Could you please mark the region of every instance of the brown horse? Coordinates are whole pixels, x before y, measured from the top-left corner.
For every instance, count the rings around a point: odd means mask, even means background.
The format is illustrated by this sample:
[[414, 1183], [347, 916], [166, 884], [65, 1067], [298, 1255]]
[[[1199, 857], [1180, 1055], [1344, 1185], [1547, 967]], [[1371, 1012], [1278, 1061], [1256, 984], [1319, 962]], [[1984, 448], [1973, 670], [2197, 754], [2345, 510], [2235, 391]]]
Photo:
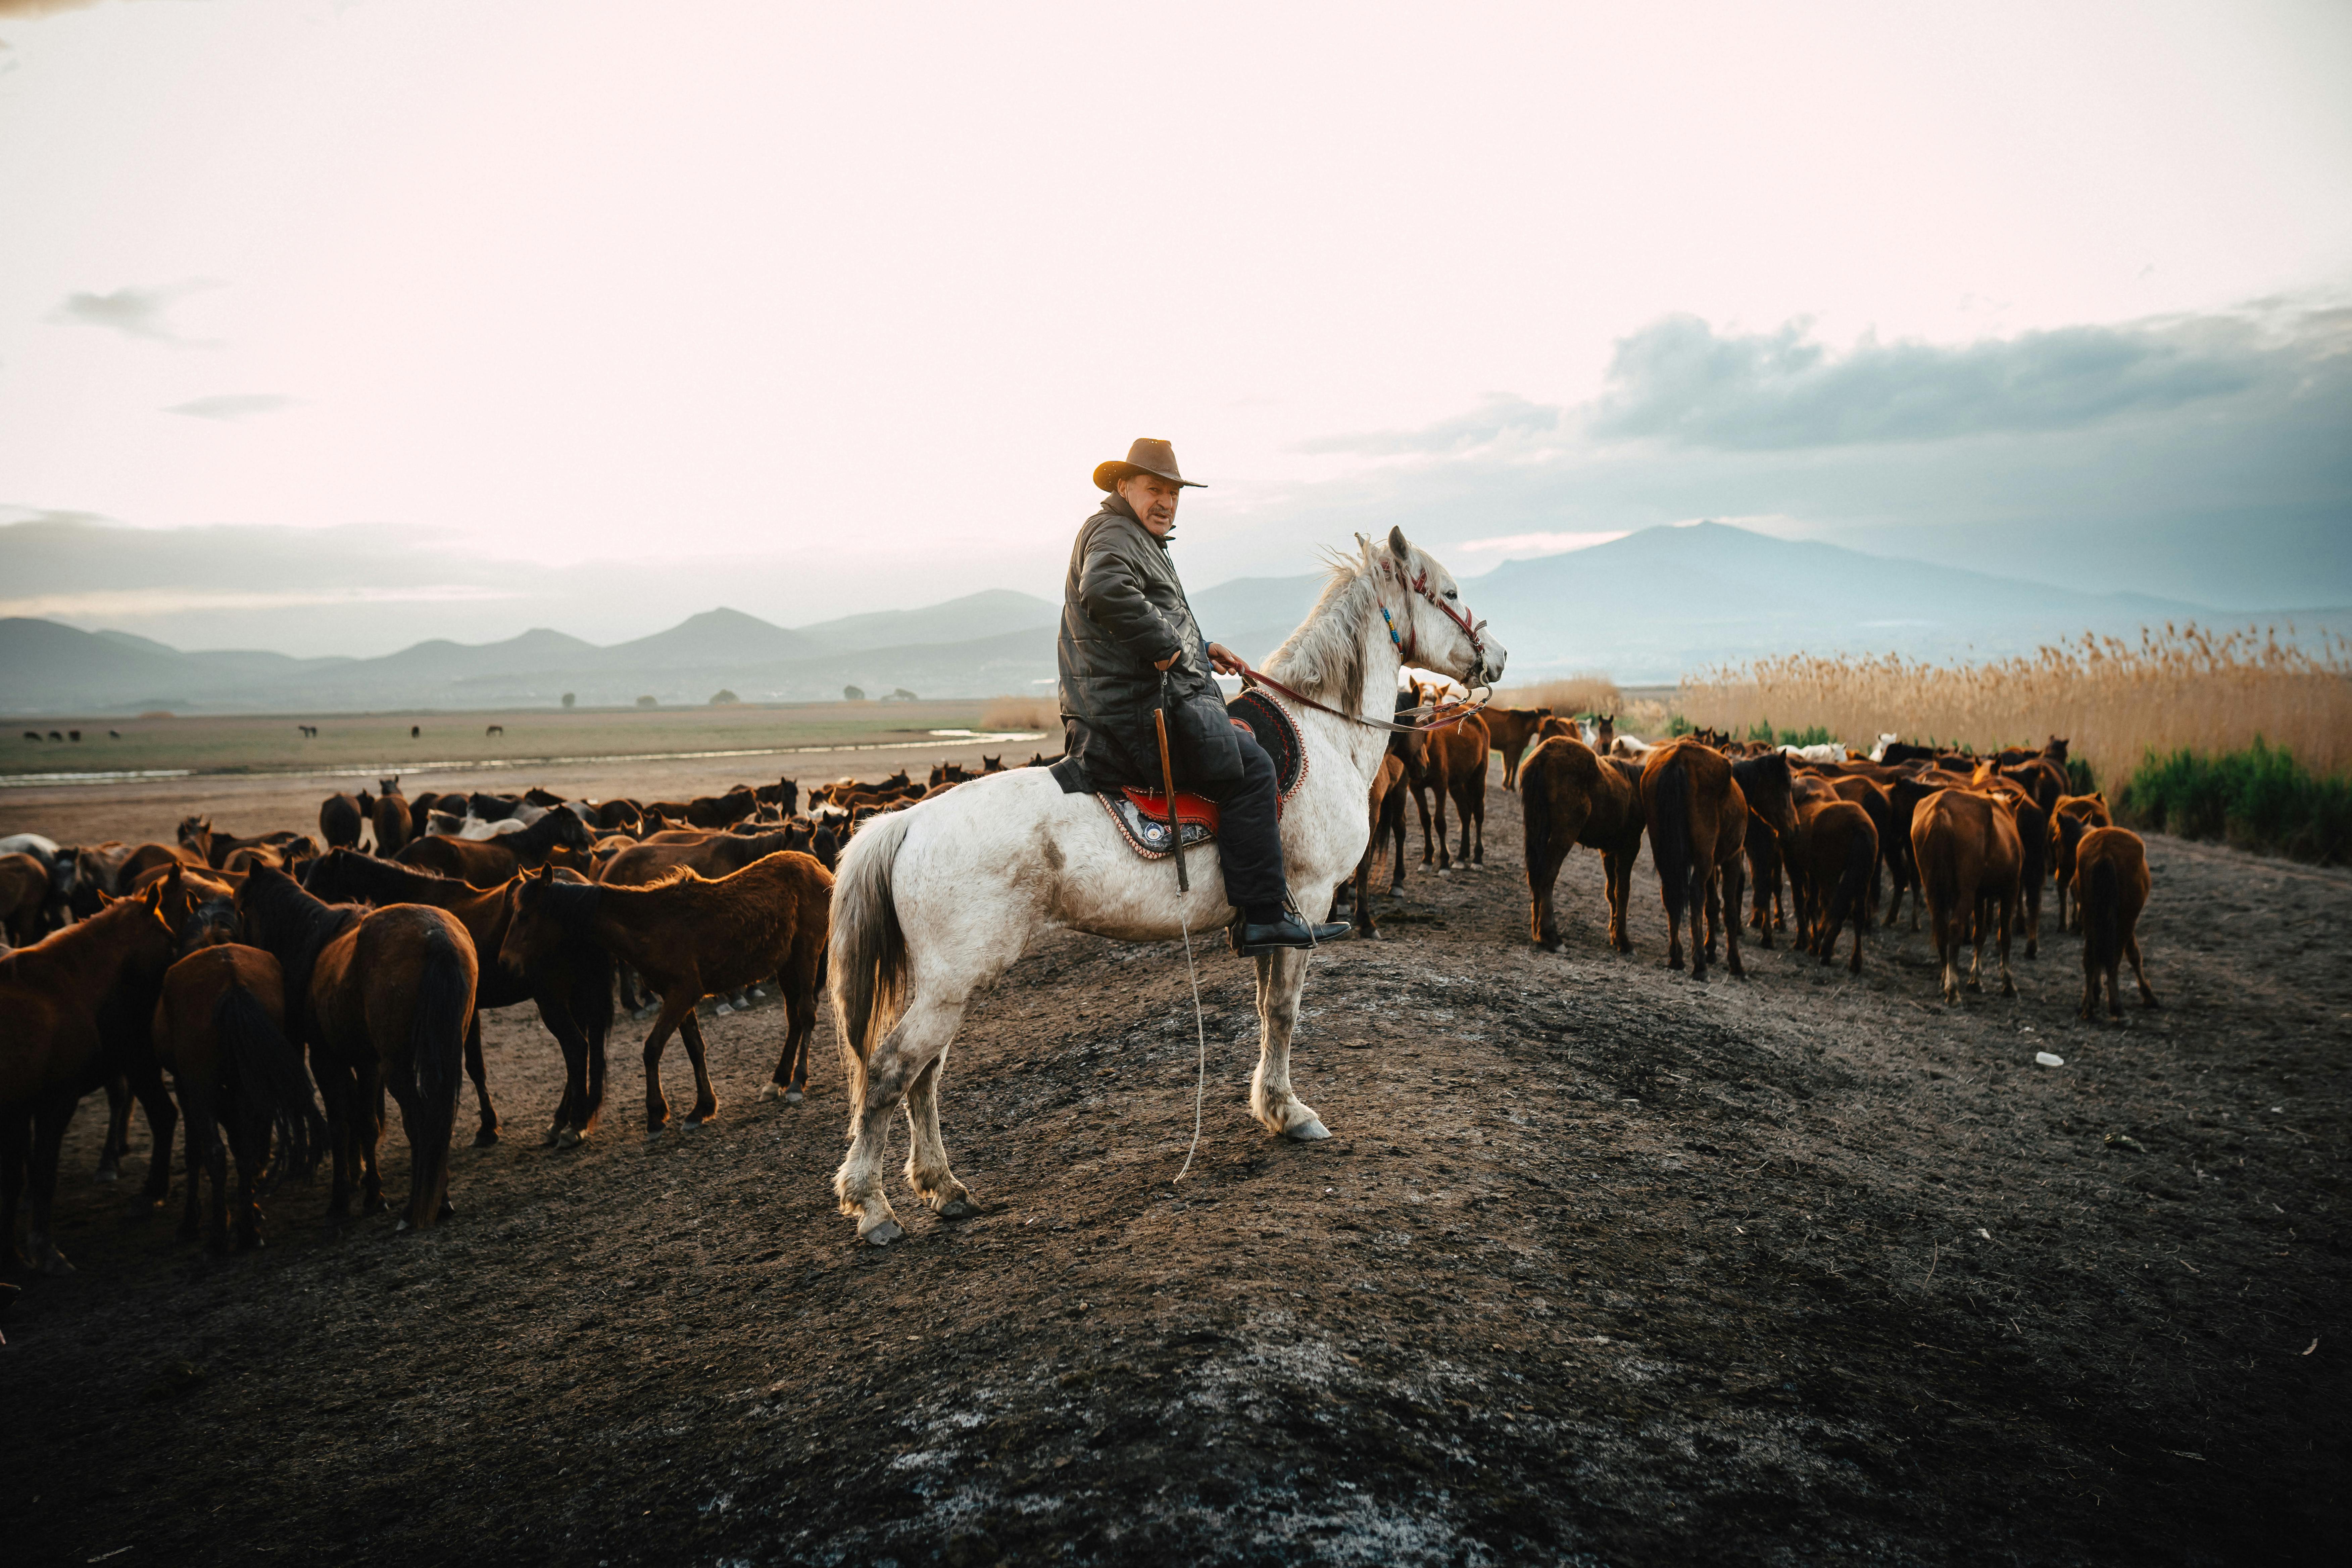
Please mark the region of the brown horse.
[[2096, 1018], [2103, 979], [2111, 1017], [2120, 1017], [2119, 962], [2129, 959], [2143, 1005], [2152, 1008], [2161, 1005], [2147, 979], [2135, 928], [2152, 889], [2144, 841], [2126, 829], [2103, 826], [2085, 832], [2076, 849], [2076, 895], [2084, 924], [2084, 990], [2077, 1016], [2088, 1022]]
[[356, 794], [338, 793], [328, 797], [320, 806], [319, 822], [320, 837], [329, 848], [358, 847], [364, 826], [372, 819], [374, 802], [366, 791], [362, 789]]
[[1493, 748], [1502, 754], [1504, 769], [1502, 786], [1506, 791], [1515, 790], [1527, 750], [1545, 720], [1553, 715], [1550, 708], [1507, 708], [1489, 706], [1480, 711], [1479, 717], [1486, 724]]
[[[186, 901], [176, 879], [165, 878], [137, 897], [110, 901], [95, 915], [0, 959], [0, 1258], [9, 1268], [62, 1274], [72, 1270], [50, 1238], [50, 1217], [62, 1136], [82, 1095], [131, 1076], [142, 1093], [162, 1088], [149, 1050], [136, 1050], [120, 1026], [127, 1014], [137, 1014], [136, 1036], [144, 1036], [146, 1015], [174, 953]], [[147, 1195], [159, 1202], [168, 1191], [171, 1143], [176, 1115], [167, 1100], [148, 1106], [156, 1144]], [[30, 1220], [26, 1252], [19, 1252], [14, 1235], [17, 1206], [29, 1187]]]
[[[172, 1073], [186, 1131], [186, 1187], [182, 1238], [197, 1238], [204, 1178], [213, 1183], [208, 1226], [202, 1228], [209, 1250], [226, 1251], [231, 1231], [226, 1164], [231, 1153], [237, 1163], [235, 1243], [240, 1251], [262, 1245], [255, 1188], [268, 1162], [274, 1133], [279, 1152], [279, 1170], [308, 1175], [316, 1164], [326, 1133], [300, 1051], [284, 1035], [283, 973], [275, 957], [238, 943], [200, 946], [168, 971], [153, 1016], [152, 1035], [157, 1062]], [[227, 1131], [226, 1152], [219, 1134]]]
[[1860, 973], [1864, 936], [1868, 927], [1867, 900], [1879, 854], [1876, 826], [1862, 805], [1835, 797], [1800, 809], [1798, 851], [1805, 865], [1803, 887], [1808, 903], [1802, 929], [1823, 966], [1832, 962], [1839, 933], [1849, 918], [1853, 923], [1853, 950], [1848, 972]]
[[326, 1109], [335, 1159], [330, 1217], [345, 1215], [355, 1187], [368, 1214], [383, 1208], [378, 1156], [382, 1136], [381, 1093], [387, 1087], [401, 1109], [411, 1151], [411, 1191], [401, 1231], [427, 1228], [452, 1212], [446, 1200], [449, 1148], [467, 1028], [474, 1010], [478, 965], [474, 949], [463, 925], [445, 910], [409, 903], [376, 910], [323, 903], [281, 873], [264, 868], [252, 873], [236, 900], [250, 942], [277, 957], [284, 971], [291, 1033], [307, 1047]]
[[554, 865], [585, 872], [593, 845], [585, 824], [572, 812], [555, 809], [523, 830], [480, 841], [431, 834], [411, 842], [394, 858], [401, 864], [465, 880], [480, 889], [497, 888], [522, 870]]
[[42, 937], [50, 893], [50, 872], [37, 858], [27, 854], [14, 853], [0, 857], [0, 928], [12, 946], [27, 947]]
[[[1779, 904], [1781, 869], [1787, 869], [1793, 901], [1800, 909], [1801, 942], [1805, 891], [1803, 858], [1796, 852], [1799, 829], [1795, 804], [1800, 781], [1789, 758], [1774, 750], [1732, 762], [1732, 774], [1748, 805], [1748, 816], [1742, 829], [1741, 848], [1750, 871], [1759, 879], [1749, 922], [1759, 928], [1763, 946], [1769, 946], [1770, 925], [1765, 923], [1764, 906]], [[1738, 920], [1737, 907], [1726, 906], [1726, 917]]]
[[[1669, 924], [1669, 969], [1682, 969], [1681, 920], [1687, 906], [1692, 928], [1692, 978], [1704, 979], [1716, 930], [1719, 928], [1727, 939], [1727, 967], [1735, 977], [1745, 975], [1738, 945], [1741, 875], [1748, 805], [1728, 760], [1708, 745], [1687, 738], [1655, 748], [1642, 766], [1641, 797]], [[1702, 921], [1709, 928], [1702, 941]]]
[[1967, 988], [1979, 991], [1987, 927], [1996, 921], [2002, 995], [2016, 994], [2008, 955], [2018, 910], [2023, 858], [2013, 807], [2008, 797], [1948, 787], [1927, 796], [1914, 814], [1910, 827], [1921, 895], [1927, 906], [1932, 937], [1941, 969], [1941, 994], [1948, 1005], [1959, 1002], [1958, 952], [1963, 942], [1972, 942], [1974, 952]]
[[[1845, 775], [1827, 779], [1839, 797], [1860, 806], [1870, 818], [1878, 846], [1879, 866], [1885, 869], [1895, 901], [1911, 884], [1913, 874], [1908, 850], [1907, 824], [1898, 823], [1896, 808], [1887, 789], [1867, 777]], [[1867, 912], [1874, 919], [1879, 906], [1878, 877], [1874, 868], [1867, 899]], [[1891, 903], [1886, 923], [1894, 922]]]
[[2063, 796], [2057, 802], [2050, 819], [2050, 861], [2056, 883], [2059, 930], [2080, 930], [2081, 917], [2079, 903], [2069, 919], [2068, 898], [2075, 876], [2078, 847], [2082, 837], [2093, 828], [2113, 825], [2109, 810], [2102, 794], [2095, 792], [2090, 795]]
[[773, 832], [749, 836], [728, 833], [664, 834], [624, 849], [605, 865], [596, 880], [613, 886], [646, 886], [682, 865], [712, 880], [723, 878], [772, 853], [807, 847], [807, 831], [787, 827]]
[[[1482, 721], [1475, 714], [1429, 731], [1419, 778], [1411, 781], [1418, 800], [1424, 789], [1434, 804], [1433, 852], [1441, 871], [1456, 864], [1483, 863], [1484, 794], [1491, 741]], [[1446, 843], [1445, 806], [1449, 797], [1455, 803], [1460, 819], [1460, 855], [1450, 854]], [[1424, 865], [1432, 860], [1433, 842], [1430, 808], [1423, 806]], [[1425, 702], [1435, 700], [1434, 689], [1428, 689], [1421, 699]], [[1473, 847], [1474, 826], [1476, 839], [1475, 857]]]
[[[550, 1144], [575, 1146], [593, 1131], [603, 1099], [606, 1041], [612, 1016], [612, 967], [601, 949], [572, 943], [522, 975], [494, 963], [479, 969], [474, 1015], [467, 1026], [465, 1066], [476, 1089], [478, 1121], [475, 1147], [495, 1144], [500, 1123], [487, 1087], [479, 1013], [530, 1001], [564, 1054], [566, 1087], [543, 1140]], [[457, 879], [347, 852], [322, 858], [303, 878], [306, 890], [330, 902], [416, 903], [444, 909], [464, 924], [477, 953], [499, 954], [514, 912], [520, 877], [487, 891]], [[554, 875], [576, 879], [578, 874], [561, 870]]]
[[787, 1041], [772, 1079], [788, 1103], [799, 1103], [806, 1093], [808, 1044], [814, 1031], [819, 979], [828, 934], [832, 877], [814, 858], [795, 851], [772, 855], [726, 878], [711, 881], [681, 866], [650, 887], [562, 884], [544, 871], [525, 881], [499, 956], [502, 964], [526, 970], [567, 938], [593, 941], [642, 974], [663, 1003], [644, 1047], [648, 1134], [659, 1134], [670, 1117], [658, 1076], [663, 1048], [673, 1031], [682, 1035], [694, 1073], [698, 1098], [685, 1125], [697, 1128], [717, 1113], [695, 1005], [706, 994], [729, 992], [772, 976], [786, 1001]]
[[395, 857], [411, 837], [412, 815], [407, 802], [399, 791], [399, 775], [394, 775], [379, 780], [379, 794], [371, 811], [377, 856], [387, 858]]
[[751, 786], [738, 784], [721, 795], [697, 797], [687, 804], [683, 814], [687, 821], [695, 826], [712, 828], [722, 828], [751, 815], [757, 810], [759, 803], [756, 792]]
[[1599, 756], [1580, 740], [1560, 733], [1542, 740], [1522, 763], [1521, 783], [1526, 865], [1530, 900], [1530, 938], [1538, 947], [1557, 952], [1562, 944], [1554, 914], [1553, 893], [1559, 871], [1570, 847], [1581, 844], [1602, 853], [1609, 945], [1621, 953], [1633, 951], [1627, 927], [1633, 873], [1645, 826], [1640, 768], [1630, 762]]

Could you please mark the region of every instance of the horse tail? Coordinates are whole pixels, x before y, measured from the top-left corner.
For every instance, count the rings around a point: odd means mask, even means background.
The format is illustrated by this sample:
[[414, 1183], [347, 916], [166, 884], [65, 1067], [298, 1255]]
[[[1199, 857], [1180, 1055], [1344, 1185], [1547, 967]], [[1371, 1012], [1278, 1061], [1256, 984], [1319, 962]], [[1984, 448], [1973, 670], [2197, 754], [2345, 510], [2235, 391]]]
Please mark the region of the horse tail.
[[214, 1005], [212, 1023], [236, 1073], [240, 1099], [267, 1113], [280, 1157], [273, 1163], [270, 1180], [272, 1188], [289, 1172], [309, 1178], [325, 1149], [325, 1123], [316, 1103], [303, 1057], [256, 997], [233, 977]]
[[1531, 892], [1546, 863], [1551, 813], [1548, 786], [1549, 769], [1526, 764], [1537, 761], [1531, 756], [1521, 766], [1517, 783], [1523, 808], [1525, 862]]
[[2102, 973], [2120, 963], [2122, 945], [2120, 921], [2120, 879], [2113, 859], [2103, 856], [2094, 862], [2084, 893], [2084, 924], [2087, 963]]
[[1662, 895], [1669, 919], [1680, 918], [1686, 901], [1695, 851], [1690, 830], [1691, 787], [1684, 759], [1678, 755], [1670, 758], [1661, 766], [1654, 787], [1650, 829], [1654, 858], [1662, 882]]
[[873, 1049], [901, 1012], [908, 963], [907, 945], [895, 902], [893, 871], [913, 814], [897, 813], [871, 821], [844, 849], [834, 887], [828, 957], [832, 994], [852, 1110], [864, 1101], [866, 1066]]
[[1879, 858], [1874, 837], [1856, 830], [1848, 837], [1843, 871], [1831, 904], [1830, 918], [1833, 921], [1849, 917], [1861, 925], [1868, 907]]
[[436, 1222], [447, 1185], [450, 1147], [467, 1025], [474, 1007], [474, 988], [468, 964], [445, 929], [427, 936], [411, 1019], [407, 1066], [417, 1121], [412, 1151], [413, 1181], [409, 1212], [409, 1226], [419, 1230]]

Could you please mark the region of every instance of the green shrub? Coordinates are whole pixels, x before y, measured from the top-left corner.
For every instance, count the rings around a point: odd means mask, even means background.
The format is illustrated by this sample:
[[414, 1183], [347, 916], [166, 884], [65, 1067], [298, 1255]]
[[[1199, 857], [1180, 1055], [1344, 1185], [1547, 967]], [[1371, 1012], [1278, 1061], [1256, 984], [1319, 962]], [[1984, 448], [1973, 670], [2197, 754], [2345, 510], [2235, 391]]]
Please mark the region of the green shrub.
[[2352, 778], [2315, 776], [2284, 748], [2271, 747], [2258, 736], [2249, 749], [2210, 756], [2182, 749], [2165, 755], [2151, 749], [2118, 794], [2115, 804], [2121, 822], [2192, 838], [2221, 840], [2242, 847], [2323, 864], [2341, 864], [2352, 859]]

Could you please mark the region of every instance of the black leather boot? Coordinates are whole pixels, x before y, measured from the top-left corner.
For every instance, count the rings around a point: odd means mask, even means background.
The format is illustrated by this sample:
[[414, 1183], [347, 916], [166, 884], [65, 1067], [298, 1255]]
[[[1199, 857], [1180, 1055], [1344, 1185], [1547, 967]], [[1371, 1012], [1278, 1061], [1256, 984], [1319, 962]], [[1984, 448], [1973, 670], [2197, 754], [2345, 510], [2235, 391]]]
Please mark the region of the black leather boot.
[[1353, 928], [1346, 921], [1336, 921], [1310, 927], [1290, 910], [1283, 910], [1276, 921], [1258, 922], [1242, 917], [1231, 928], [1234, 952], [1246, 958], [1284, 949], [1311, 949], [1322, 943], [1344, 939]]

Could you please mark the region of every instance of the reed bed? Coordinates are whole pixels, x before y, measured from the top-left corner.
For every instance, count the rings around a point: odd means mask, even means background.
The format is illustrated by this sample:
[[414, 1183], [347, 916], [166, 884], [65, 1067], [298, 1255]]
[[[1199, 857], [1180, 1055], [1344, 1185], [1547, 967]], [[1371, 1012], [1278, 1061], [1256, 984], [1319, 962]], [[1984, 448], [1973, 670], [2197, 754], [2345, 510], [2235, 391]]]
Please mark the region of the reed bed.
[[2249, 750], [2258, 740], [2290, 755], [2314, 776], [2340, 775], [2352, 769], [2352, 644], [2335, 637], [2313, 647], [2280, 641], [2275, 630], [2220, 633], [2192, 626], [2144, 631], [2138, 642], [2091, 636], [2025, 657], [1961, 667], [1935, 666], [1889, 655], [1877, 657], [1789, 655], [1685, 679], [1675, 707], [1692, 723], [1743, 735], [1766, 723], [1783, 731], [1822, 727], [1851, 747], [1866, 752], [1882, 733], [1916, 742], [1966, 745], [1980, 753], [2009, 745], [2040, 746], [2052, 734], [2070, 739], [2071, 753], [2104, 779], [2126, 777], [2154, 754], [2220, 755]]
[[1500, 706], [1517, 708], [1549, 708], [1557, 715], [1618, 714], [1624, 701], [1619, 686], [1605, 674], [1581, 673], [1549, 681], [1499, 689], [1494, 700]]

